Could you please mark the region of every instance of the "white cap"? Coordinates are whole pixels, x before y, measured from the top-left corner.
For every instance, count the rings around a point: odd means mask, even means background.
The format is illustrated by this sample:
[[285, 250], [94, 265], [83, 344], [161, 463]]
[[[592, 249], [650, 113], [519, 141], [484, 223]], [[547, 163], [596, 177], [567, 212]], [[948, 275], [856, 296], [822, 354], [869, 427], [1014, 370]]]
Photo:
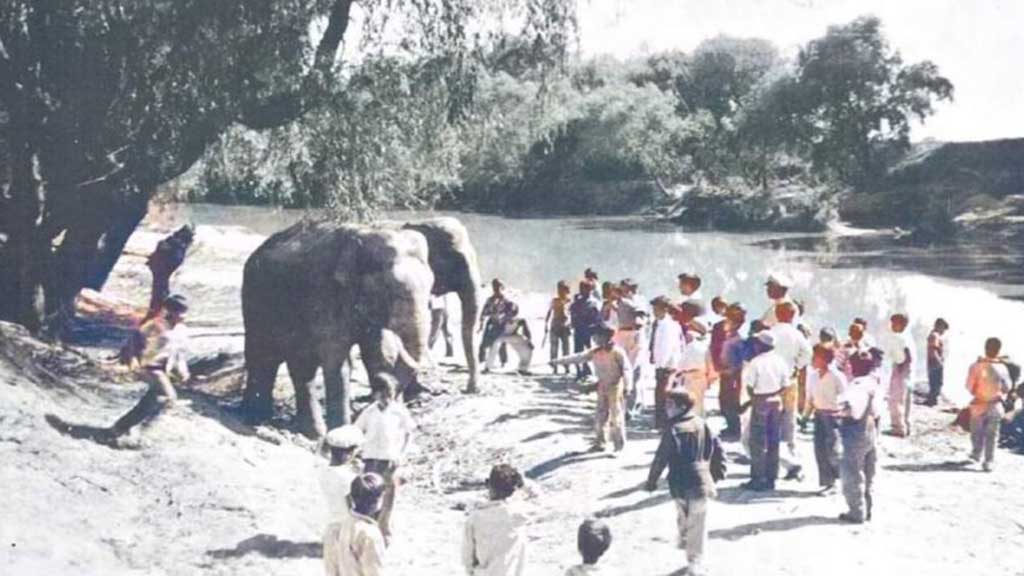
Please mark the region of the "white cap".
[[361, 430], [357, 427], [353, 425], [345, 425], [333, 429], [328, 432], [325, 441], [327, 445], [333, 448], [356, 448], [361, 446], [364, 441], [364, 436]]
[[766, 281], [766, 285], [774, 284], [786, 288], [792, 287], [792, 281], [789, 277], [784, 274], [777, 272], [769, 274]]

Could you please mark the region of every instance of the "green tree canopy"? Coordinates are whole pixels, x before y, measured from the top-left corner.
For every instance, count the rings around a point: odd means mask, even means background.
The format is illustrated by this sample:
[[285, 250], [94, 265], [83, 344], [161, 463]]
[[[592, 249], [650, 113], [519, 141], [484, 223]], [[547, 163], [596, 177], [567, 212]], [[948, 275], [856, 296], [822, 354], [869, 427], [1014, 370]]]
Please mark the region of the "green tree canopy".
[[815, 128], [812, 143], [813, 159], [817, 168], [832, 171], [841, 181], [857, 186], [877, 177], [884, 168], [880, 153], [892, 148], [903, 151], [908, 148], [912, 119], [923, 120], [932, 114], [934, 101], [952, 99], [953, 84], [940, 74], [936, 65], [929, 61], [907, 65], [898, 52], [890, 47], [883, 33], [880, 19], [866, 15], [848, 24], [830, 27], [824, 37], [812, 41], [800, 51], [797, 64], [801, 100], [805, 106], [808, 120]]
[[[351, 49], [363, 56], [413, 56], [429, 65], [422, 77], [445, 91], [444, 120], [459, 119], [473, 95], [474, 55], [491, 37], [495, 13], [510, 13], [538, 57], [563, 57], [574, 25], [573, 3], [556, 0], [535, 0], [480, 2], [473, 0], [393, 0], [356, 3], [352, 0], [147, 0], [0, 0], [0, 186], [0, 315], [38, 330], [48, 318], [59, 326], [82, 285], [101, 286], [128, 236], [145, 214], [147, 201], [157, 186], [185, 172], [234, 124], [258, 130], [281, 128], [336, 100], [347, 84], [338, 52], [355, 16], [363, 24], [359, 46]], [[384, 113], [352, 96], [345, 105], [376, 115]]]

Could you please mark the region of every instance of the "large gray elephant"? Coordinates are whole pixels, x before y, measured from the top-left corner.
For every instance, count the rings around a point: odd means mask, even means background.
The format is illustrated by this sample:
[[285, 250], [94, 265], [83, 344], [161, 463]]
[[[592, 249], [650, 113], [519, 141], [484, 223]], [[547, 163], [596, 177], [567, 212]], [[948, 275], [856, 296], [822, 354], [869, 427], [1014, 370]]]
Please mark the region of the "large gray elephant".
[[375, 229], [324, 222], [319, 223], [301, 222], [269, 238], [250, 256], [245, 266], [242, 292], [247, 380], [243, 403], [244, 414], [252, 421], [260, 421], [273, 415], [273, 386], [280, 363], [286, 362], [295, 391], [297, 415], [301, 430], [311, 436], [322, 436], [326, 430], [318, 401], [308, 387], [319, 367], [323, 370], [328, 422], [332, 427], [350, 421], [347, 357], [352, 346], [357, 343], [368, 362], [375, 365], [384, 328], [398, 333], [410, 355], [418, 360], [425, 348], [429, 327], [427, 305], [434, 278], [429, 266], [427, 244], [422, 235], [411, 231]]
[[323, 370], [328, 424], [331, 428], [351, 421], [348, 352], [357, 343], [369, 373], [388, 368], [393, 362], [381, 345], [387, 342], [386, 329], [396, 333], [411, 358], [420, 363], [426, 350], [430, 322], [427, 303], [430, 293], [458, 292], [463, 302], [463, 329], [470, 372], [469, 389], [476, 389], [477, 363], [472, 351], [479, 279], [475, 254], [463, 225], [453, 218], [446, 218], [401, 226], [387, 225], [371, 227], [301, 222], [271, 237], [252, 254], [246, 264], [242, 291], [247, 379], [242, 410], [252, 423], [273, 416], [273, 385], [279, 365], [286, 362], [295, 391], [299, 428], [309, 436], [320, 437], [327, 431], [318, 401], [310, 392], [309, 385], [319, 367]]

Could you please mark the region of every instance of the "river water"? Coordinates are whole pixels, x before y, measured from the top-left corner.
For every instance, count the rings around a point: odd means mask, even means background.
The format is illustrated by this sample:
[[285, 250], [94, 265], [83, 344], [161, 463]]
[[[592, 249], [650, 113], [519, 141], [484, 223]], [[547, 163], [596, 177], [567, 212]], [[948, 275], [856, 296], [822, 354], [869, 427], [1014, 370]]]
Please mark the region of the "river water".
[[[935, 317], [945, 317], [950, 324], [946, 394], [956, 402], [964, 399], [963, 383], [968, 365], [977, 357], [987, 336], [1000, 336], [1008, 353], [1024, 358], [1024, 303], [1018, 300], [1024, 291], [1024, 276], [1019, 255], [991, 252], [984, 248], [931, 250], [908, 247], [889, 237], [835, 238], [821, 235], [735, 234], [716, 232], [682, 232], [678, 227], [634, 218], [585, 218], [517, 219], [471, 214], [457, 214], [467, 227], [478, 254], [484, 280], [499, 276], [537, 319], [538, 335], [545, 302], [561, 278], [575, 284], [587, 266], [596, 269], [603, 279], [636, 278], [645, 297], [663, 294], [678, 298], [675, 276], [686, 269], [698, 272], [704, 280], [702, 291], [706, 300], [716, 295], [744, 303], [755, 318], [769, 306], [762, 283], [770, 272], [781, 271], [795, 280], [790, 294], [806, 303], [805, 321], [815, 329], [830, 325], [843, 334], [854, 316], [866, 317], [872, 334], [880, 336], [890, 314], [900, 310], [910, 315], [913, 338], [918, 344], [916, 378], [924, 379], [924, 341]], [[175, 280], [177, 289], [195, 294], [191, 325], [241, 327], [239, 289], [243, 260], [268, 235], [304, 217], [304, 212], [263, 208], [198, 205], [156, 205], [148, 218], [148, 230], [139, 232], [130, 247], [153, 242], [160, 232], [190, 220], [199, 226], [198, 247]], [[142, 276], [127, 283], [121, 278], [115, 292], [149, 291]], [[422, 218], [426, 214], [396, 213], [388, 217], [404, 220]]]

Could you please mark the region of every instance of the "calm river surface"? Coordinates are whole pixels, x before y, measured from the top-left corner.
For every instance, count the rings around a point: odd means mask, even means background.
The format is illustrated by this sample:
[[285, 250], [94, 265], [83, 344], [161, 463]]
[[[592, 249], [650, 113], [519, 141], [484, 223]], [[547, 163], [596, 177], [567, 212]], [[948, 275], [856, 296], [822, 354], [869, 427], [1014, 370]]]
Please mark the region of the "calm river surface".
[[[913, 336], [919, 344], [917, 355], [921, 360], [928, 328], [937, 316], [945, 317], [952, 326], [949, 337], [951, 358], [947, 373], [947, 389], [956, 397], [962, 388], [967, 366], [979, 354], [984, 337], [1001, 336], [1007, 351], [1018, 358], [1024, 357], [1024, 302], [1016, 300], [1024, 293], [1021, 254], [959, 249], [931, 250], [907, 247], [885, 237], [830, 238], [823, 236], [684, 232], [672, 225], [651, 223], [638, 218], [580, 218], [516, 219], [470, 214], [455, 215], [467, 226], [477, 251], [484, 280], [500, 276], [529, 309], [543, 312], [544, 300], [560, 278], [575, 282], [589, 265], [605, 279], [636, 278], [645, 297], [663, 294], [678, 297], [674, 279], [679, 272], [693, 269], [704, 278], [704, 298], [720, 294], [730, 301], [741, 301], [758, 317], [768, 305], [762, 282], [771, 271], [785, 272], [796, 282], [791, 294], [806, 303], [808, 323], [814, 328], [835, 326], [842, 334], [854, 316], [867, 318], [872, 333], [879, 336], [890, 313], [903, 310], [911, 316]], [[190, 220], [199, 226], [199, 247], [176, 280], [182, 290], [203, 293], [194, 321], [241, 326], [238, 290], [245, 257], [268, 235], [302, 218], [303, 212], [262, 208], [197, 205], [155, 206], [149, 217], [150, 226], [161, 231]], [[405, 220], [423, 218], [427, 214], [395, 213], [391, 217]], [[924, 378], [923, 362], [917, 363], [917, 378]]]

